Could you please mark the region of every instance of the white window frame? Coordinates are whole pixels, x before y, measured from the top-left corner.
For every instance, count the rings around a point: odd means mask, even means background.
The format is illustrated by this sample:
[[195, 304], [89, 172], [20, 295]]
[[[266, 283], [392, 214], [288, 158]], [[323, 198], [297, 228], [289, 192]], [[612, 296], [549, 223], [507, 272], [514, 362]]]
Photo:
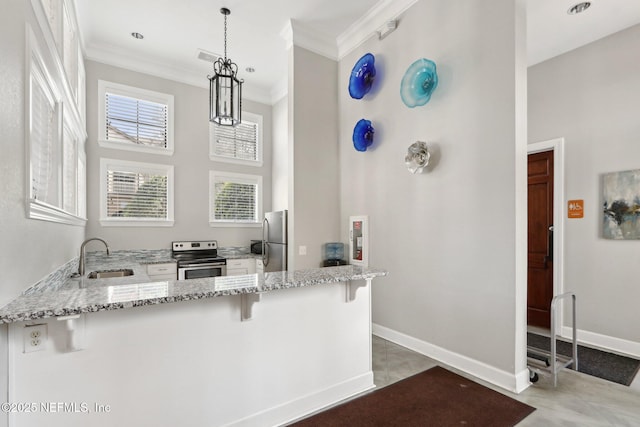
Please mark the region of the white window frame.
[[239, 159], [215, 154], [214, 128], [215, 124], [210, 123], [209, 128], [209, 150], [210, 160], [218, 162], [237, 164], [248, 166], [261, 167], [263, 163], [263, 116], [243, 111], [242, 116], [242, 122], [252, 123], [257, 125], [256, 147], [257, 151], [257, 160], [253, 160]]
[[[141, 226], [156, 227], [170, 227], [174, 225], [174, 169], [173, 165], [145, 163], [105, 158], [100, 158], [100, 222], [102, 226], [119, 227], [137, 227]], [[107, 217], [107, 171], [113, 169], [117, 169], [121, 171], [136, 173], [144, 173], [161, 174], [167, 176], [167, 219], [144, 218]]]
[[[76, 185], [73, 190], [77, 193], [72, 195], [76, 201], [73, 212], [64, 211], [64, 199], [69, 196], [64, 194], [62, 170], [63, 166], [63, 129], [67, 129], [70, 136], [75, 139], [75, 159], [84, 158], [84, 142], [85, 134], [73, 119], [73, 115], [69, 113], [70, 109], [63, 110], [62, 97], [53, 77], [46, 66], [42, 51], [31, 28], [27, 25], [26, 38], [27, 65], [26, 70], [25, 116], [28, 124], [27, 132], [26, 181], [26, 214], [28, 218], [79, 226], [85, 226], [84, 210], [77, 202], [78, 198], [85, 199], [84, 195], [77, 192], [82, 190]], [[34, 197], [32, 184], [34, 171], [33, 158], [34, 154], [33, 149], [35, 135], [32, 110], [33, 84], [39, 84], [51, 102], [55, 104], [56, 123], [56, 134], [53, 148], [59, 151], [57, 155], [57, 163], [51, 166], [57, 170], [55, 186], [57, 193], [57, 205], [47, 203]], [[77, 165], [71, 165], [75, 170], [77, 175]]]
[[[263, 177], [259, 175], [244, 174], [220, 171], [210, 170], [209, 175], [209, 225], [212, 227], [259, 227], [262, 225], [263, 211]], [[257, 185], [256, 205], [256, 216], [255, 221], [252, 221], [214, 220], [215, 208], [215, 183], [222, 180], [227, 180], [239, 183], [253, 184]]]
[[[174, 96], [172, 95], [125, 85], [102, 80], [98, 80], [98, 85], [98, 142], [99, 146], [106, 148], [158, 154], [173, 156], [174, 148]], [[106, 93], [124, 96], [141, 100], [168, 105], [167, 116], [167, 148], [147, 146], [122, 142], [106, 141]]]

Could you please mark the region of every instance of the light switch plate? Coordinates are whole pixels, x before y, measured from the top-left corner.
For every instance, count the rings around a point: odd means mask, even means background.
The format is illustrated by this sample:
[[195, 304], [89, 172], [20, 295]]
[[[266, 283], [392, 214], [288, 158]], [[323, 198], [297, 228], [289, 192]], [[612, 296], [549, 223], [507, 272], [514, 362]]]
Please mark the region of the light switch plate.
[[306, 255], [307, 253], [307, 247], [305, 246], [299, 246], [299, 255]]

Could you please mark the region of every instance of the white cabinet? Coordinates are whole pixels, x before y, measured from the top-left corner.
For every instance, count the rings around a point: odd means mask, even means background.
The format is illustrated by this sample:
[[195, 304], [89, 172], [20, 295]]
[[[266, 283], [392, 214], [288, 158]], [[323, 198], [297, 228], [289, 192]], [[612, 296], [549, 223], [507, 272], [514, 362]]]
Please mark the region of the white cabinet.
[[255, 263], [256, 273], [260, 274], [264, 274], [264, 266], [263, 262], [261, 258], [257, 259], [256, 258]]
[[256, 264], [254, 258], [244, 258], [242, 259], [227, 259], [227, 276], [254, 274], [256, 273]]
[[177, 267], [176, 263], [170, 262], [172, 263], [150, 264], [147, 265], [147, 274], [151, 280], [177, 280]]

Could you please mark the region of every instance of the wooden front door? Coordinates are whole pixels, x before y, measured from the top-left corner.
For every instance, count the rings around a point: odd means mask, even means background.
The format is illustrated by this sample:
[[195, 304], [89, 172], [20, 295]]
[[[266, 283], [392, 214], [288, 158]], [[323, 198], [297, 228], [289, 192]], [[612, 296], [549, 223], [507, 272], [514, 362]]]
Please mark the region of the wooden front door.
[[553, 200], [554, 177], [553, 151], [548, 151], [528, 155], [528, 285], [527, 318], [528, 325], [550, 328], [550, 306], [553, 295]]

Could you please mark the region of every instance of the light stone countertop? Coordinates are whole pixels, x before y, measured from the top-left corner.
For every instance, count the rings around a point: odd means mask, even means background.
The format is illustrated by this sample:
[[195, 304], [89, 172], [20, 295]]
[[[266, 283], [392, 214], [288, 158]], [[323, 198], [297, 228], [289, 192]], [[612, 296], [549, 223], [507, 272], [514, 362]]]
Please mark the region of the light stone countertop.
[[[37, 288], [32, 287], [15, 300], [0, 309], [0, 323], [7, 323], [64, 316], [101, 311], [124, 309], [134, 307], [233, 295], [267, 292], [283, 289], [369, 279], [387, 275], [387, 271], [371, 268], [365, 268], [351, 265], [291, 271], [185, 280], [152, 281], [147, 275], [145, 264], [173, 262], [169, 254], [138, 251], [115, 251], [109, 258], [98, 252], [89, 253], [86, 260], [86, 273], [97, 270], [107, 270], [129, 268], [135, 272], [132, 276], [103, 279], [71, 278], [60, 273], [57, 278]], [[71, 269], [66, 265], [60, 268], [67, 272]], [[253, 254], [243, 254], [240, 258], [246, 258]]]

